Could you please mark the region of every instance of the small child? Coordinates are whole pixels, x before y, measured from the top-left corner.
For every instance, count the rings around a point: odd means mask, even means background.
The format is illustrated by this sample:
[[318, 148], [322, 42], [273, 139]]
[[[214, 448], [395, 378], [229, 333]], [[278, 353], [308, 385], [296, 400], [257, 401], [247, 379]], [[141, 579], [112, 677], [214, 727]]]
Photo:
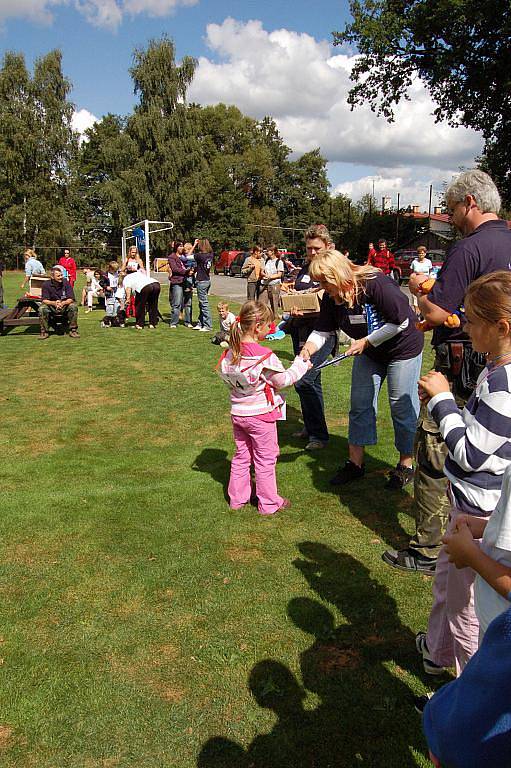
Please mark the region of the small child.
[[82, 271], [86, 281], [86, 285], [82, 289], [81, 301], [81, 305], [84, 306], [86, 305], [88, 292], [90, 290], [92, 281], [94, 275], [94, 271], [89, 268], [84, 268]]
[[211, 339], [211, 343], [218, 345], [227, 349], [229, 345], [229, 336], [231, 328], [235, 320], [235, 315], [229, 311], [229, 305], [225, 302], [220, 302], [217, 306], [218, 313], [219, 315], [220, 329]]
[[[475, 389], [463, 410], [459, 410], [449, 389], [449, 383], [441, 373], [433, 371], [419, 379], [420, 399], [429, 400], [428, 409], [438, 425], [448, 448], [444, 471], [450, 482], [451, 513], [446, 538], [448, 547], [460, 516], [460, 527], [470, 518], [470, 529], [479, 532], [498, 504], [504, 472], [511, 465], [511, 272], [499, 271], [479, 278], [470, 285], [465, 297], [466, 331], [470, 337], [474, 351], [487, 354], [487, 363], [479, 377]], [[439, 674], [455, 663], [458, 675], [478, 648], [479, 624], [474, 608], [474, 570], [468, 567], [458, 570], [449, 561], [449, 555], [445, 545], [439, 554], [433, 588], [434, 602], [429, 621], [427, 633], [418, 633], [416, 640], [417, 649], [423, 658], [425, 670], [431, 674]]]
[[290, 501], [280, 496], [277, 490], [275, 467], [279, 451], [276, 421], [282, 419], [284, 400], [278, 390], [295, 383], [313, 366], [298, 356], [286, 371], [277, 356], [259, 343], [267, 334], [273, 314], [269, 307], [259, 302], [247, 301], [240, 310], [240, 314], [231, 327], [229, 349], [221, 358], [219, 364], [219, 374], [230, 390], [231, 404], [231, 414], [236, 450], [232, 460], [228, 492], [231, 509], [239, 509], [249, 502], [251, 497], [251, 485], [250, 468], [254, 463], [259, 515], [272, 515], [290, 506]]
[[119, 266], [117, 262], [111, 261], [108, 266], [108, 270], [106, 274], [102, 275], [99, 281], [105, 297], [105, 304], [106, 316], [110, 318], [115, 318], [117, 316], [119, 305], [115, 295], [119, 281]]

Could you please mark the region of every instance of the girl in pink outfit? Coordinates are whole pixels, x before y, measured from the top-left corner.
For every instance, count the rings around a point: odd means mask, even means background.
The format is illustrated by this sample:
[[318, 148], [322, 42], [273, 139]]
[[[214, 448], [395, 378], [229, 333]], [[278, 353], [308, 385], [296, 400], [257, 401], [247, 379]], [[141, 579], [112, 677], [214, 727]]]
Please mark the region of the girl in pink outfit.
[[230, 331], [229, 350], [221, 357], [218, 368], [220, 376], [229, 388], [231, 400], [231, 414], [236, 450], [232, 460], [228, 491], [231, 509], [239, 509], [250, 501], [251, 493], [250, 467], [254, 465], [259, 514], [270, 515], [290, 506], [290, 501], [280, 496], [277, 490], [275, 467], [279, 451], [276, 422], [283, 419], [284, 400], [278, 390], [296, 383], [312, 365], [298, 357], [286, 371], [277, 356], [259, 343], [268, 333], [274, 315], [269, 307], [259, 302], [249, 301], [243, 305]]

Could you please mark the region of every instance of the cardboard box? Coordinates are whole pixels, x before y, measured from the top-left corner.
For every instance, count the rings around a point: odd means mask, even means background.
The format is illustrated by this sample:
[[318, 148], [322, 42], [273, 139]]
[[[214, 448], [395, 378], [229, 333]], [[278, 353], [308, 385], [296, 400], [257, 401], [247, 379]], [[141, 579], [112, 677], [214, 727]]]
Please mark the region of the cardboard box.
[[323, 290], [314, 292], [302, 291], [291, 293], [281, 293], [280, 299], [283, 311], [288, 313], [294, 307], [305, 313], [316, 313], [320, 311], [320, 300], [323, 294]]
[[41, 292], [43, 283], [50, 280], [50, 276], [42, 275], [38, 276], [32, 276], [30, 279], [28, 292], [30, 296], [33, 296], [37, 298], [41, 298]]

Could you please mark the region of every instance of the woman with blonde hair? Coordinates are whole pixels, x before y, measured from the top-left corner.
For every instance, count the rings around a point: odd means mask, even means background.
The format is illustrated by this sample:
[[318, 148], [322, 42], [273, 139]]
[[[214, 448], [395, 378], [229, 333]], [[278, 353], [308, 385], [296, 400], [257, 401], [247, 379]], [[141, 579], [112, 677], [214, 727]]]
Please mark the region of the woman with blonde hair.
[[333, 333], [340, 329], [354, 339], [346, 354], [354, 357], [351, 386], [351, 405], [349, 417], [349, 457], [330, 482], [334, 485], [343, 485], [365, 475], [364, 448], [377, 443], [376, 421], [378, 398], [382, 383], [387, 379], [390, 407], [399, 462], [389, 477], [386, 487], [392, 489], [402, 488], [413, 479], [412, 459], [414, 438], [419, 410], [417, 383], [420, 374], [424, 336], [415, 328], [415, 317], [407, 298], [396, 283], [378, 269], [368, 265], [356, 266], [341, 253], [333, 249], [320, 251], [312, 261], [309, 270], [311, 278], [318, 281], [325, 292], [315, 330], [310, 334], [300, 354], [307, 360], [325, 344]]
[[132, 245], [129, 249], [125, 259], [123, 260], [120, 271], [124, 273], [129, 273], [138, 271], [139, 269], [145, 272], [145, 265], [139, 254], [138, 249], [136, 245]]

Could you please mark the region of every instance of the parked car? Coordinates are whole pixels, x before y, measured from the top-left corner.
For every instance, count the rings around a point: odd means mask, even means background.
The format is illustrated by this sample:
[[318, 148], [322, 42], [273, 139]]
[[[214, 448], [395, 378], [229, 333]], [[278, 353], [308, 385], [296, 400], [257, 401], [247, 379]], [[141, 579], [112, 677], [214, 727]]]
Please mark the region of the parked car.
[[218, 274], [222, 273], [225, 275], [230, 275], [230, 267], [235, 258], [241, 253], [245, 252], [238, 250], [223, 250], [215, 259], [213, 264], [213, 268], [214, 274]]
[[236, 255], [231, 262], [228, 270], [225, 274], [235, 277], [241, 277], [241, 270], [244, 263], [246, 259], [250, 256], [250, 252], [244, 252], [238, 251]]
[[[393, 277], [400, 284], [409, 278], [411, 273], [411, 263], [417, 257], [417, 253], [416, 249], [398, 249], [394, 254], [396, 267], [393, 272]], [[445, 261], [446, 255], [444, 251], [440, 250], [429, 250], [426, 257], [431, 260], [434, 269], [437, 273]]]

